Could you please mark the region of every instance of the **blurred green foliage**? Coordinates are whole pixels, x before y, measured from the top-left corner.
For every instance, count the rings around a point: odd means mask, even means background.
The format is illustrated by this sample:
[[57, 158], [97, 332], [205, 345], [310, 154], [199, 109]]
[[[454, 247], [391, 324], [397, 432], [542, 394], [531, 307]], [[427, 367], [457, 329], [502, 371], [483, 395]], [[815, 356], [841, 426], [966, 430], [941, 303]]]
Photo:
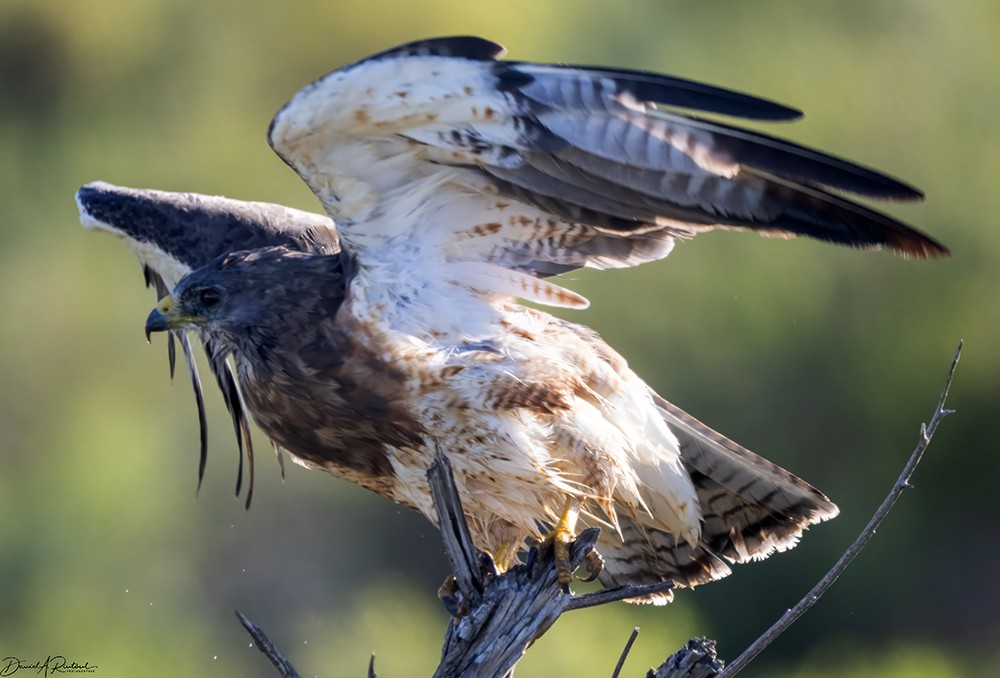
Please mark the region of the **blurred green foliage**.
[[575, 274], [573, 286], [593, 300], [593, 310], [571, 316], [600, 330], [658, 390], [708, 423], [816, 483], [841, 505], [842, 517], [809, 532], [800, 547], [679, 598], [665, 610], [618, 605], [567, 616], [530, 651], [517, 675], [609, 675], [632, 626], [644, 628], [623, 675], [639, 675], [695, 634], [718, 638], [722, 656], [733, 658], [818, 578], [855, 535], [896, 476], [935, 400], [951, 353], [960, 337], [968, 341], [947, 420], [904, 499], [869, 548], [820, 604], [754, 664], [748, 675], [831, 676], [983, 676], [1000, 674], [1000, 605], [997, 489], [1000, 455], [993, 428], [1000, 413], [1000, 231], [994, 222], [1000, 212], [1000, 4], [972, 0], [877, 3], [846, 1], [723, 3], [650, 0], [471, 3], [402, 1], [330, 2], [7, 0], [0, 5], [0, 476], [0, 655], [32, 660], [58, 654], [97, 665], [100, 676], [275, 675], [231, 615], [236, 607], [263, 625], [305, 675], [360, 676], [372, 651], [382, 676], [427, 675], [436, 661], [446, 617], [433, 592], [447, 570], [434, 529], [420, 517], [340, 481], [292, 466], [283, 485], [270, 458], [258, 459], [257, 496], [249, 514], [231, 497], [235, 450], [218, 397], [211, 397], [211, 453], [205, 486], [194, 500], [197, 429], [186, 383], [169, 386], [162, 347], [142, 342], [142, 322], [152, 301], [134, 261], [119, 244], [80, 230], [71, 194], [87, 180], [228, 195], [319, 208], [305, 187], [269, 150], [263, 138], [270, 116], [301, 84], [368, 53], [417, 37], [471, 32], [504, 42], [515, 58], [623, 65], [666, 71], [764, 95], [802, 107], [810, 117], [775, 131], [899, 175], [927, 191], [927, 204], [888, 208], [952, 246], [950, 261], [906, 262], [887, 255], [718, 232], [681, 245], [667, 261], [634, 270]]

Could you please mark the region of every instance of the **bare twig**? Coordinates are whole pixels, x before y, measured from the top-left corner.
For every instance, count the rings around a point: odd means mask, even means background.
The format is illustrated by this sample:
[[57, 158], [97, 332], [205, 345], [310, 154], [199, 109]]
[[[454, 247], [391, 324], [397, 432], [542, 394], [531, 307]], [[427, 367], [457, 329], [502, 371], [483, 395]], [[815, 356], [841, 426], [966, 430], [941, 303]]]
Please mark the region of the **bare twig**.
[[640, 631], [640, 627], [634, 627], [619, 658], [612, 675], [611, 678], [619, 678], [621, 671], [635, 641]]
[[960, 357], [964, 342], [960, 342], [955, 353], [934, 413], [928, 424], [921, 424], [919, 441], [895, 484], [858, 537], [824, 577], [801, 599], [797, 605], [788, 611], [722, 672], [721, 678], [732, 678], [820, 599], [857, 556], [874, 535], [876, 531], [904, 490], [910, 488], [910, 480], [940, 422], [953, 411], [944, 408], [945, 404]]
[[572, 611], [618, 601], [645, 597], [650, 595], [667, 591], [674, 587], [674, 583], [670, 581], [639, 585], [630, 584], [608, 589], [604, 589], [583, 595], [574, 595], [566, 607], [566, 611]]
[[258, 648], [271, 662], [278, 670], [282, 678], [299, 678], [299, 674], [289, 661], [285, 658], [269, 639], [261, 628], [237, 610], [235, 613], [241, 623], [256, 643]]

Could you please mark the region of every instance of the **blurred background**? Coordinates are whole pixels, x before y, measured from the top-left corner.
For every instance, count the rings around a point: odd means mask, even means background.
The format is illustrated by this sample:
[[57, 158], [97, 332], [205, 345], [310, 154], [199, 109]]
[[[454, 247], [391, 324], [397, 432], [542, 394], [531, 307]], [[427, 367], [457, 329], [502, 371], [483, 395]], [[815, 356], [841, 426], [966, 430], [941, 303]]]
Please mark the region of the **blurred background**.
[[305, 676], [361, 676], [373, 651], [380, 676], [429, 675], [436, 663], [447, 617], [434, 592], [448, 571], [435, 530], [423, 518], [341, 481], [291, 465], [285, 483], [260, 437], [254, 507], [247, 513], [233, 496], [237, 450], [221, 400], [210, 388], [210, 459], [205, 483], [196, 499], [197, 431], [194, 403], [185, 376], [169, 385], [163, 336], [145, 344], [142, 323], [153, 301], [136, 262], [118, 241], [80, 229], [72, 193], [91, 179], [320, 208], [306, 188], [268, 148], [264, 134], [272, 114], [304, 83], [369, 53], [419, 37], [474, 33], [505, 43], [514, 59], [606, 64], [664, 71], [762, 95], [805, 109], [806, 120], [769, 130], [901, 176], [927, 192], [927, 203], [886, 207], [953, 248], [948, 261], [915, 262], [801, 241], [767, 240], [744, 234], [714, 233], [680, 245], [668, 260], [634, 270], [573, 274], [569, 285], [592, 299], [592, 309], [571, 317], [598, 330], [655, 389], [715, 428], [810, 480], [841, 505], [841, 517], [811, 530], [799, 547], [655, 609], [618, 605], [568, 614], [528, 652], [517, 676], [609, 675], [633, 625], [643, 629], [622, 675], [639, 676], [696, 634], [716, 638], [722, 657], [733, 659], [821, 576], [861, 529], [898, 474], [934, 404], [958, 339], [968, 342], [949, 403], [958, 413], [945, 421], [909, 491], [864, 553], [820, 603], [747, 670], [756, 676], [1000, 676], [1000, 541], [998, 531], [1000, 324], [1000, 189], [1000, 4], [979, 1], [694, 3], [652, 0], [473, 3], [394, 1], [288, 3], [185, 0], [5, 0], [0, 7], [0, 655], [34, 661], [53, 654], [98, 666], [97, 676], [276, 675], [232, 615], [237, 608], [261, 624]]

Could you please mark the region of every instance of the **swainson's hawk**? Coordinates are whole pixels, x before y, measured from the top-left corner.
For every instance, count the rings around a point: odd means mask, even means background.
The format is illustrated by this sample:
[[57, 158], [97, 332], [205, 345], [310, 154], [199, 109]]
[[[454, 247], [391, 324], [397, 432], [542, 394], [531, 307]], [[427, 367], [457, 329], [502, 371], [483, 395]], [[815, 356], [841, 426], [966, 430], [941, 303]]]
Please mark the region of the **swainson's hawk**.
[[[603, 526], [604, 585], [667, 579], [688, 587], [725, 576], [731, 562], [743, 562], [794, 546], [806, 526], [837, 515], [837, 507], [815, 488], [711, 430], [655, 394], [595, 332], [516, 303], [515, 299], [582, 309], [587, 301], [551, 277], [581, 267], [620, 268], [663, 258], [679, 240], [715, 228], [744, 229], [785, 237], [801, 235], [862, 248], [887, 248], [915, 258], [946, 255], [946, 248], [903, 223], [844, 197], [919, 200], [919, 191], [884, 174], [772, 137], [679, 112], [679, 108], [754, 119], [793, 119], [800, 112], [766, 100], [672, 77], [617, 69], [500, 61], [502, 47], [475, 37], [414, 42], [346, 66], [305, 87], [276, 115], [269, 131], [270, 145], [314, 190], [338, 230], [321, 218], [273, 206], [281, 215], [278, 226], [223, 216], [215, 228], [186, 223], [180, 203], [200, 200], [237, 214], [245, 204], [157, 193], [161, 211], [151, 227], [138, 227], [125, 206], [152, 194], [90, 184], [77, 195], [85, 223], [121, 234], [170, 292], [149, 316], [146, 331], [194, 329], [205, 343], [218, 374], [232, 355], [246, 407], [268, 437], [306, 465], [321, 468], [434, 517], [424, 472], [437, 449], [449, 455], [477, 544], [505, 563], [546, 523], [571, 533], [575, 519]], [[239, 405], [239, 386], [220, 377], [231, 408]], [[119, 207], [98, 212], [100, 195]]]

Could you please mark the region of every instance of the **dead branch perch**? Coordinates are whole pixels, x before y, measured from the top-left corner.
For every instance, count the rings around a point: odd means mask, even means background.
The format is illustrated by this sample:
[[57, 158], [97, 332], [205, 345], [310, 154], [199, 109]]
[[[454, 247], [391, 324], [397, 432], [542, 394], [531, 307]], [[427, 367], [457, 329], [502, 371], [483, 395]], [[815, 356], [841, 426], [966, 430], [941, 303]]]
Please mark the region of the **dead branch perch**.
[[[476, 549], [471, 539], [447, 458], [439, 453], [428, 474], [443, 540], [454, 574], [454, 585], [444, 600], [453, 615], [447, 630], [441, 661], [434, 678], [448, 678], [508, 675], [532, 641], [541, 636], [564, 611], [660, 592], [673, 586], [670, 582], [641, 586], [622, 587], [581, 596], [572, 596], [558, 581], [551, 549], [541, 552], [535, 547], [529, 552], [526, 563], [515, 567], [501, 575], [496, 574], [491, 558]], [[598, 527], [582, 531], [570, 549], [571, 566], [578, 567], [593, 548], [599, 534]]]

